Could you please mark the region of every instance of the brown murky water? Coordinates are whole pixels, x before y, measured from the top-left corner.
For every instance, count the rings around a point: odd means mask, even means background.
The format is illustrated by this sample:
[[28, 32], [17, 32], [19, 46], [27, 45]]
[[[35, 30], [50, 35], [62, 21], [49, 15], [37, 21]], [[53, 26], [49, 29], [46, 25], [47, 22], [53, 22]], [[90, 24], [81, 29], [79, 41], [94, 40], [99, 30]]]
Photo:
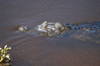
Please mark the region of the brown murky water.
[[100, 43], [97, 43], [89, 41], [84, 41], [70, 37], [51, 38], [49, 37], [41, 37], [37, 35], [32, 34], [22, 33], [17, 32], [18, 27], [21, 25], [30, 26], [34, 27], [39, 24], [46, 20], [47, 21], [54, 22], [59, 21], [63, 23], [74, 23], [89, 22], [100, 21], [100, 0], [0, 0], [0, 41], [0, 45], [2, 48], [5, 44], [9, 44], [7, 45], [12, 47], [12, 50], [9, 51], [10, 55], [11, 54], [13, 60], [12, 62], [12, 66], [100, 66]]

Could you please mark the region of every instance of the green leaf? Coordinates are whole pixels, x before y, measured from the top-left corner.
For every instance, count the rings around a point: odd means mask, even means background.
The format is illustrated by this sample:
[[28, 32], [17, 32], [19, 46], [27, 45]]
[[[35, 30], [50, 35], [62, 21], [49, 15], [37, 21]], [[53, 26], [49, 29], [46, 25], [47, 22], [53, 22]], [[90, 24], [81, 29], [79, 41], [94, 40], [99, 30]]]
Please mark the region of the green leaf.
[[7, 47], [7, 46], [6, 44], [4, 47], [4, 51]]
[[12, 48], [10, 47], [5, 49], [7, 50], [5, 51], [7, 51]]
[[2, 48], [1, 53], [2, 54], [4, 54], [4, 50]]
[[1, 63], [4, 59], [5, 58], [1, 57], [0, 61]]
[[2, 62], [6, 56], [8, 59], [10, 56], [11, 55], [7, 55], [8, 50], [12, 48], [11, 47], [7, 47], [7, 44], [6, 46], [5, 44], [4, 49], [0, 48], [1, 54], [0, 58], [0, 62]]

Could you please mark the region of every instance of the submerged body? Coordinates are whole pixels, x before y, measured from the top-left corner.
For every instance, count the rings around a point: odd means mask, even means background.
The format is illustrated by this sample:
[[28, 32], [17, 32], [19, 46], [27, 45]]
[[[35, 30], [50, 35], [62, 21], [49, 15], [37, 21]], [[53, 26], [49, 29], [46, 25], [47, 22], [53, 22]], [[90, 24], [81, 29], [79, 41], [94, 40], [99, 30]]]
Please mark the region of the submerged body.
[[52, 36], [63, 33], [63, 32], [67, 30], [64, 24], [62, 24], [59, 22], [54, 23], [52, 22], [48, 22], [47, 21], [43, 22], [43, 23], [39, 25], [34, 28], [31, 28], [24, 26], [19, 27], [18, 31], [21, 32], [25, 33], [26, 32], [32, 32], [30, 33], [35, 32], [36, 32], [41, 35], [44, 36]]
[[52, 22], [48, 22], [47, 21], [43, 22], [43, 23], [39, 25], [34, 28], [31, 28], [24, 26], [19, 27], [19, 32], [26, 32], [38, 34], [41, 36], [55, 36], [60, 35], [66, 37], [64, 36], [68, 36], [83, 40], [83, 41], [87, 40], [92, 41], [98, 43], [100, 43], [99, 38], [100, 40], [100, 22], [89, 23], [79, 24], [75, 25], [77, 24], [63, 24], [59, 22], [54, 23]]

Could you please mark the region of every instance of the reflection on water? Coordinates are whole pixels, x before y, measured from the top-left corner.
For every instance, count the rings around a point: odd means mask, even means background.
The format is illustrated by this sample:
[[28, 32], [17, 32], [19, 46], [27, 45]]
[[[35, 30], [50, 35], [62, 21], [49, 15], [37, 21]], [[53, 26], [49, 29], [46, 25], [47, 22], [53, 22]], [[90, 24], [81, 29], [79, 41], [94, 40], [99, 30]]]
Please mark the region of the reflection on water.
[[[16, 30], [18, 26], [22, 25], [34, 27], [37, 25], [41, 24], [42, 22], [46, 20], [52, 22], [56, 22], [58, 21], [64, 23], [69, 23], [71, 24], [83, 22], [87, 21], [90, 22], [100, 21], [100, 1], [98, 0], [90, 0], [92, 1], [86, 0], [45, 0], [16, 0], [18, 1], [12, 0], [0, 0], [0, 41], [0, 47], [2, 47], [6, 44], [12, 47], [12, 50], [8, 52], [11, 54], [13, 60], [12, 62], [12, 66], [68, 66], [100, 66], [100, 62], [99, 64], [100, 58], [100, 44], [95, 42], [94, 43], [94, 39], [90, 41], [82, 41], [75, 38], [69, 36], [67, 37], [52, 38], [46, 37], [41, 37], [37, 35], [25, 33], [20, 33], [15, 31], [18, 31]], [[76, 31], [79, 32], [74, 35], [75, 37], [77, 36], [80, 38], [77, 34], [81, 32], [80, 31]], [[96, 34], [97, 37], [100, 34]], [[85, 35], [85, 36], [87, 35], [83, 34], [81, 35]], [[89, 39], [84, 38], [87, 40]], [[86, 34], [88, 34], [87, 32]], [[73, 35], [72, 33], [71, 35]], [[98, 40], [97, 38], [96, 40]], [[90, 36], [89, 37], [90, 39]]]

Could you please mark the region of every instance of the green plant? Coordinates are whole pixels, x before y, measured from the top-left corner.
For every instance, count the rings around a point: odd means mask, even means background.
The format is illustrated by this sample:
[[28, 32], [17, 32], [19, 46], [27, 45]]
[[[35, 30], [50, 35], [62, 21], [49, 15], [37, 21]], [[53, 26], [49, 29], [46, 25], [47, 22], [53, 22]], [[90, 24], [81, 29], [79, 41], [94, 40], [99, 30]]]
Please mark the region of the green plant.
[[10, 54], [7, 54], [9, 49], [11, 49], [11, 47], [7, 47], [7, 44], [6, 46], [5, 44], [4, 49], [0, 48], [1, 53], [0, 58], [0, 62], [1, 62], [6, 58], [10, 60]]

